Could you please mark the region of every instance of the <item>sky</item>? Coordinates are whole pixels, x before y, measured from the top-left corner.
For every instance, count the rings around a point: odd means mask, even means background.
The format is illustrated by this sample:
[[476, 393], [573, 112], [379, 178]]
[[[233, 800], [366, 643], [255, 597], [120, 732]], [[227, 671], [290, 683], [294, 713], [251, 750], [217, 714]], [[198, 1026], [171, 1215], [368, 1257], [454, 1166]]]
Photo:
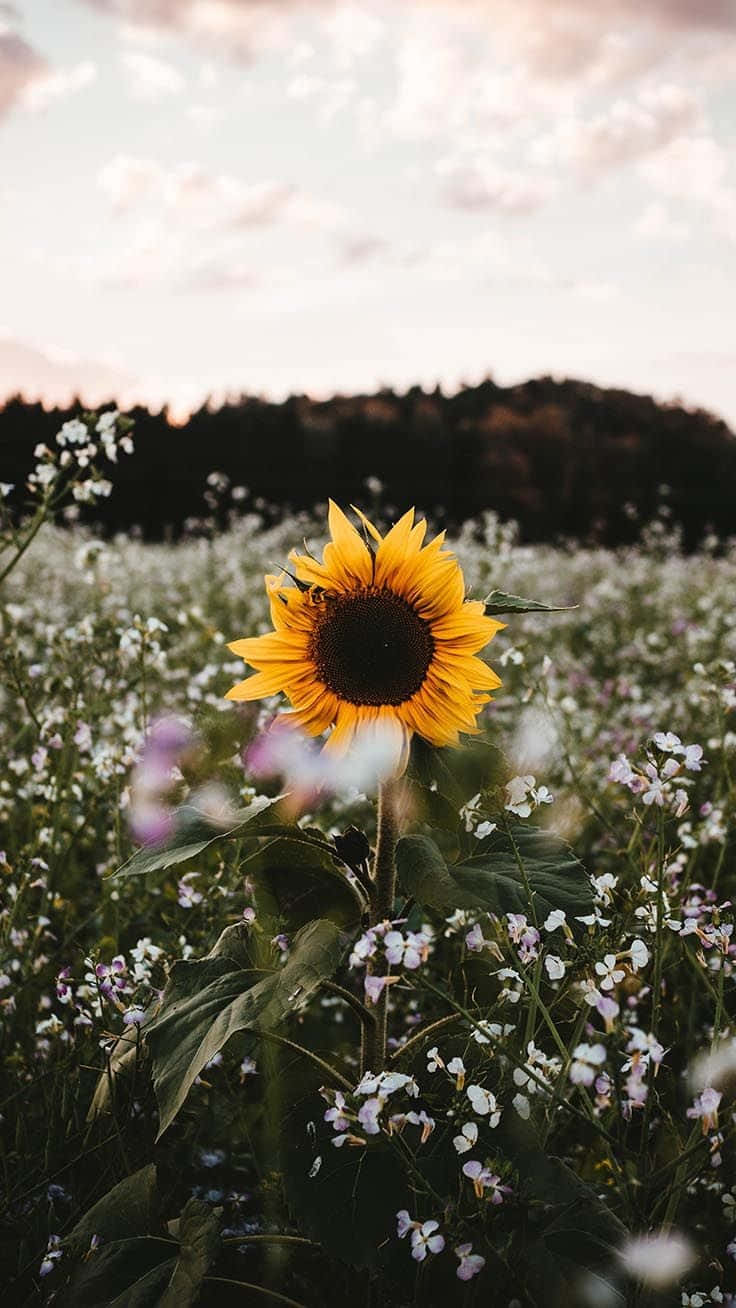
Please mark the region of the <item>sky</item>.
[[168, 404], [181, 416], [205, 399], [248, 392], [278, 399], [298, 391], [320, 396], [418, 384], [453, 389], [491, 376], [503, 385], [540, 375], [572, 376], [709, 408], [736, 426], [736, 0], [245, 0], [17, 0], [0, 4], [0, 397], [15, 392], [63, 403], [78, 389], [87, 402]]

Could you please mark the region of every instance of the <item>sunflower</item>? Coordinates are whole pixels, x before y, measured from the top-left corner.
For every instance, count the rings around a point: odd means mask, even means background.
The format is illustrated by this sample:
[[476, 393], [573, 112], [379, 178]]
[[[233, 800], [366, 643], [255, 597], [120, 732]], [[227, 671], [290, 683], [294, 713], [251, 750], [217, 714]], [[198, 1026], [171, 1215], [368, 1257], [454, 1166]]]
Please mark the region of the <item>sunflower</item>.
[[485, 616], [482, 601], [466, 601], [463, 575], [457, 560], [444, 546], [444, 531], [425, 546], [426, 521], [415, 522], [412, 508], [384, 535], [357, 509], [366, 537], [360, 535], [335, 503], [329, 502], [330, 539], [321, 561], [292, 551], [295, 584], [288, 584], [286, 573], [265, 576], [274, 630], [258, 637], [236, 640], [227, 647], [257, 671], [228, 692], [227, 699], [245, 702], [284, 692], [292, 703], [291, 719], [313, 737], [332, 728], [324, 749], [343, 755], [363, 730], [386, 730], [396, 734], [399, 756], [396, 770], [404, 770], [412, 732], [438, 747], [457, 743], [459, 731], [477, 734], [477, 714], [501, 682], [495, 672], [476, 656], [504, 624]]

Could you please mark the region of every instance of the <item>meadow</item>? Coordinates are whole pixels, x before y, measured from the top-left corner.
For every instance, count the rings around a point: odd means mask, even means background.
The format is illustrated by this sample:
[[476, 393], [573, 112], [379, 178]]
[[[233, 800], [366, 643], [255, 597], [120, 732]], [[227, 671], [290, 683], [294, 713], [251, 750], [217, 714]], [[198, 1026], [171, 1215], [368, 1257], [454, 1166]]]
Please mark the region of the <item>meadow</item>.
[[[39, 454], [36, 503], [55, 488], [46, 514], [6, 528], [1, 602], [0, 903], [2, 1262], [11, 1302], [86, 1305], [223, 1304], [362, 1305], [697, 1305], [736, 1302], [736, 1053], [733, 920], [736, 747], [736, 545], [710, 538], [686, 555], [666, 512], [641, 528], [637, 544], [616, 550], [519, 543], [515, 529], [487, 512], [451, 540], [472, 598], [501, 593], [495, 610], [505, 623], [485, 655], [503, 683], [481, 715], [482, 734], [455, 751], [414, 746], [405, 779], [390, 921], [370, 916], [369, 848], [376, 845], [376, 795], [356, 772], [284, 802], [282, 777], [257, 767], [257, 746], [280, 701], [234, 705], [223, 697], [245, 671], [226, 643], [270, 629], [263, 574], [278, 572], [303, 539], [318, 556], [326, 540], [326, 506], [269, 525], [222, 477], [203, 490], [230, 514], [226, 530], [206, 524], [175, 544], [149, 544], [56, 522], [100, 452], [60, 469], [57, 451]], [[381, 1010], [389, 1023], [384, 1066], [366, 1065], [366, 1048]], [[409, 506], [386, 507], [374, 483], [365, 506], [385, 526]], [[170, 753], [157, 791], [146, 769], [152, 747]]]

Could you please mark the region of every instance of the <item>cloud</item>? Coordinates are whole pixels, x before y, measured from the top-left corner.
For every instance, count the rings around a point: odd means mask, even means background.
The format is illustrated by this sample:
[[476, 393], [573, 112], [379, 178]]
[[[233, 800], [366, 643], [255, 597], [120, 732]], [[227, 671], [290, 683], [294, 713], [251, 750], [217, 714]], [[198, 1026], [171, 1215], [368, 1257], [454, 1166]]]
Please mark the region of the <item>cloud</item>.
[[[135, 33], [153, 29], [173, 30], [190, 39], [197, 47], [208, 46], [235, 59], [248, 61], [263, 49], [288, 42], [290, 19], [302, 6], [300, 0], [240, 0], [85, 0], [91, 7], [115, 17]], [[334, 7], [334, 0], [326, 0], [325, 7]]]
[[638, 237], [655, 241], [678, 242], [686, 240], [690, 234], [690, 227], [685, 223], [673, 217], [665, 205], [658, 201], [651, 201], [645, 208], [635, 223], [633, 228], [634, 234]]
[[28, 90], [35, 80], [48, 75], [48, 65], [45, 59], [18, 34], [5, 30], [0, 25], [0, 119], [10, 112]]
[[181, 93], [186, 87], [186, 79], [173, 65], [153, 55], [138, 51], [121, 53], [120, 61], [128, 77], [130, 92], [135, 99], [146, 102], [157, 102], [166, 97]]
[[97, 184], [117, 210], [128, 209], [151, 194], [155, 186], [159, 183], [163, 173], [160, 165], [153, 160], [118, 154], [103, 167], [98, 174]]
[[249, 183], [232, 174], [212, 173], [191, 161], [168, 167], [155, 159], [119, 154], [98, 172], [98, 186], [109, 200], [122, 225], [121, 242], [116, 250], [93, 250], [61, 260], [65, 274], [92, 284], [130, 289], [159, 284], [175, 290], [214, 290], [251, 288], [261, 282], [261, 269], [247, 238], [251, 230], [282, 224], [301, 228], [302, 232], [327, 233], [338, 242], [348, 234], [348, 215], [340, 208], [311, 195], [291, 183], [269, 179]]
[[490, 160], [463, 161], [462, 159], [449, 158], [438, 163], [437, 171], [442, 180], [441, 193], [445, 202], [454, 207], [467, 210], [492, 210], [511, 215], [530, 213], [539, 208], [550, 195], [552, 184], [549, 179], [513, 169], [507, 169]]
[[48, 347], [38, 348], [7, 337], [0, 336], [0, 402], [20, 392], [28, 400], [42, 400], [46, 404], [68, 405], [78, 396], [87, 404], [93, 407], [115, 396], [122, 398], [124, 394], [132, 395], [136, 379], [116, 365], [80, 357]]
[[147, 210], [149, 216], [158, 216], [174, 229], [235, 231], [269, 225], [282, 221], [315, 228], [336, 229], [344, 222], [344, 213], [338, 206], [323, 202], [303, 191], [292, 183], [266, 179], [253, 183], [228, 173], [212, 173], [191, 161], [168, 167], [152, 159], [119, 154], [108, 162], [98, 173], [98, 185], [119, 213]]
[[672, 142], [654, 158], [644, 161], [640, 166], [640, 174], [654, 189], [664, 195], [677, 198], [683, 197], [703, 201], [709, 201], [722, 190], [728, 171], [728, 155], [717, 141], [708, 135], [696, 135], [686, 135]]
[[680, 202], [697, 206], [707, 214], [714, 231], [730, 240], [736, 240], [736, 187], [730, 179], [728, 153], [716, 140], [706, 135], [684, 137], [673, 142], [656, 156], [642, 163], [639, 170], [641, 175], [656, 192]]
[[586, 120], [577, 115], [561, 118], [553, 132], [543, 136], [535, 143], [533, 155], [538, 162], [550, 164], [572, 164], [582, 175], [593, 176], [634, 162], [655, 154], [698, 125], [703, 117], [699, 100], [686, 88], [665, 84], [660, 86], [644, 88], [635, 98], [615, 100], [608, 108]]
[[77, 64], [44, 73], [30, 81], [23, 92], [21, 99], [25, 107], [37, 111], [43, 110], [56, 101], [78, 92], [96, 81], [98, 74], [97, 65], [88, 59]]

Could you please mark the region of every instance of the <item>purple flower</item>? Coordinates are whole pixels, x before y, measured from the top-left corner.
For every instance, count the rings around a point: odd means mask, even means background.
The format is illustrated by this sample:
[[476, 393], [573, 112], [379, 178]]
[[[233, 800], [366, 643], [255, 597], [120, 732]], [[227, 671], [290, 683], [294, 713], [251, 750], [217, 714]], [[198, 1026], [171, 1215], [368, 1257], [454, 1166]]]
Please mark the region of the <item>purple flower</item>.
[[458, 1278], [467, 1282], [480, 1272], [485, 1265], [486, 1258], [472, 1253], [472, 1243], [467, 1243], [456, 1247], [454, 1252], [461, 1261], [456, 1274]]
[[492, 1172], [488, 1167], [475, 1160], [470, 1160], [463, 1165], [462, 1171], [464, 1175], [472, 1181], [477, 1198], [483, 1198], [486, 1191], [490, 1191], [490, 1202], [495, 1205], [502, 1204], [504, 1195], [512, 1193], [510, 1187], [500, 1184], [500, 1177]]

